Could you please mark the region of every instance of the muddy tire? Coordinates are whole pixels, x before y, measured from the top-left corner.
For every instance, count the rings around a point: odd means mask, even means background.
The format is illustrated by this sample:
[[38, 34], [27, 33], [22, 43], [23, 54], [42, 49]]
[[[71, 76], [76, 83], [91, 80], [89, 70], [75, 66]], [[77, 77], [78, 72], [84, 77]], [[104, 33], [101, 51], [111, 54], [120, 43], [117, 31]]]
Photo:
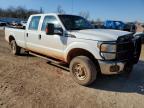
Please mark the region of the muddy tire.
[[77, 56], [79, 57], [75, 57], [74, 60], [73, 58], [70, 64], [70, 73], [71, 77], [75, 80], [74, 81], [81, 85], [86, 86], [90, 85], [92, 83], [96, 80], [97, 73], [96, 68], [94, 64], [88, 57], [84, 56]]
[[12, 40], [10, 43], [11, 47], [11, 51], [13, 55], [19, 55], [21, 50], [21, 48], [17, 45], [15, 40]]

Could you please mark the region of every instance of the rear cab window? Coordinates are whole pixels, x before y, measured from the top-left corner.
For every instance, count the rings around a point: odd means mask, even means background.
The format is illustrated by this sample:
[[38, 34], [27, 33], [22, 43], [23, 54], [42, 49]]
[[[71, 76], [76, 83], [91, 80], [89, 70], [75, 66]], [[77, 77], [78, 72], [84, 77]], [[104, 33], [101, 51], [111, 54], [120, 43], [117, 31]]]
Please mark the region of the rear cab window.
[[31, 30], [36, 30], [34, 31], [38, 30], [40, 20], [41, 16], [33, 16], [31, 19], [28, 29]]

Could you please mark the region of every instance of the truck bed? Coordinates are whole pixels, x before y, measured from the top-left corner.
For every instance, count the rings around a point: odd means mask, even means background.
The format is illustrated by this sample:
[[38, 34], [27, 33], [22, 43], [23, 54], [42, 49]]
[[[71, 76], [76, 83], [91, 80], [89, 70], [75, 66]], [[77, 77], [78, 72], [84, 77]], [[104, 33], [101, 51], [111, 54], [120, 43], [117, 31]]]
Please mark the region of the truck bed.
[[25, 36], [25, 29], [21, 29], [15, 28], [6, 27], [5, 30], [5, 37], [6, 41], [11, 42], [9, 40], [9, 36], [11, 36], [15, 37], [15, 39], [17, 43], [17, 45], [19, 45], [21, 47], [25, 47], [25, 41], [24, 43], [25, 38], [24, 40]]

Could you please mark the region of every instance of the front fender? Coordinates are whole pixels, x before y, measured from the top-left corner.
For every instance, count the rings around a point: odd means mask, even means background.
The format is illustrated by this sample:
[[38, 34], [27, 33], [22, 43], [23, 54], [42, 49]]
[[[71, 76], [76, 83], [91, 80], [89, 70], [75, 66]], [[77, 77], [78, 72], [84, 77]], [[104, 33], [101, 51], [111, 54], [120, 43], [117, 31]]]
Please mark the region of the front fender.
[[64, 56], [66, 61], [67, 61], [68, 55], [71, 50], [79, 48], [79, 49], [83, 49], [91, 53], [95, 58], [96, 59], [101, 59], [101, 57], [99, 53], [99, 49], [97, 47], [97, 43], [96, 42], [92, 43], [94, 42], [89, 43], [79, 42], [72, 42], [72, 43], [68, 45], [64, 52]]

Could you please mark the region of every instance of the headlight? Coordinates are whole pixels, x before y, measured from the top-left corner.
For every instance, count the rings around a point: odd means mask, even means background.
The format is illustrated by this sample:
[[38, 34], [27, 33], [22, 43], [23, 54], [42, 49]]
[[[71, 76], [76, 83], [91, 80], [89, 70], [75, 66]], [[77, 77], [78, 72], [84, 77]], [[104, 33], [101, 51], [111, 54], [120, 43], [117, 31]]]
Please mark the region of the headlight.
[[116, 58], [116, 44], [114, 42], [108, 43], [98, 42], [97, 46], [100, 50], [101, 55], [104, 59], [111, 60]]
[[109, 43], [110, 44], [99, 42], [98, 42], [97, 46], [100, 50], [102, 52], [116, 52], [116, 44], [112, 43], [111, 44]]
[[104, 59], [111, 60], [116, 58], [116, 54], [114, 53], [103, 53], [101, 54]]

